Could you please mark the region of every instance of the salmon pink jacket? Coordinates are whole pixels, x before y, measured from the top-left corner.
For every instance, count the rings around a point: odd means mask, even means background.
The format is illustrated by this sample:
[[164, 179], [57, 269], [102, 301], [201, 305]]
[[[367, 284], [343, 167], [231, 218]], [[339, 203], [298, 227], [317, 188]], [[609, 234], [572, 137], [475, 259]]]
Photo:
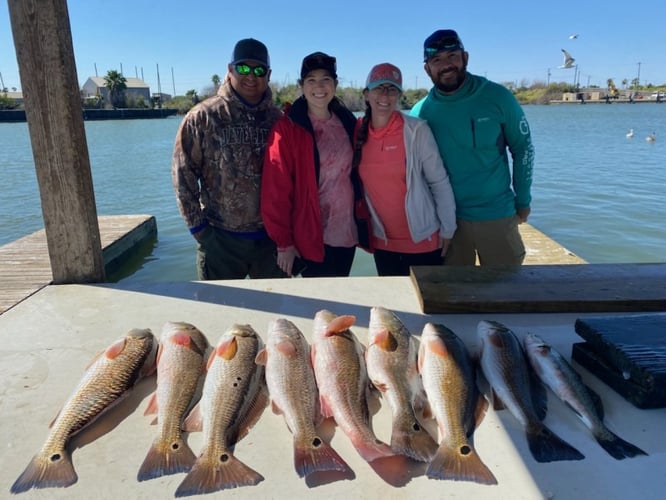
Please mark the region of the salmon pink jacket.
[[[312, 125], [307, 112], [307, 103], [302, 96], [296, 100], [283, 117], [276, 122], [269, 134], [265, 152], [261, 186], [261, 212], [265, 228], [269, 236], [276, 244], [279, 249], [295, 246], [303, 259], [322, 263], [324, 256], [323, 228], [318, 194], [319, 158]], [[329, 106], [330, 111], [338, 117], [343, 124], [352, 144], [356, 118], [336, 97]]]

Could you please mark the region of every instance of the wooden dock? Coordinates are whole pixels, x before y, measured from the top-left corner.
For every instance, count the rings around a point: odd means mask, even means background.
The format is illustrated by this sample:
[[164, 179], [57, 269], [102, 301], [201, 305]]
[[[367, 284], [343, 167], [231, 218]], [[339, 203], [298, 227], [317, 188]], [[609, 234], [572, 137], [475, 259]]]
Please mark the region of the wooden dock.
[[[0, 314], [27, 298], [52, 282], [51, 266], [49, 258], [45, 230], [43, 229], [0, 247]], [[112, 216], [99, 216], [98, 220], [104, 261], [106, 270], [116, 267], [133, 253], [136, 247], [157, 238], [157, 227], [155, 217], [150, 215], [116, 215]]]
[[[0, 247], [0, 314], [27, 298], [52, 282], [52, 276], [45, 233], [43, 229]], [[105, 267], [107, 274], [130, 256], [139, 246], [152, 239], [156, 239], [157, 231], [155, 217], [148, 215], [117, 215], [98, 217]], [[586, 262], [527, 223], [519, 226], [527, 251], [525, 265], [554, 264], [582, 264]]]

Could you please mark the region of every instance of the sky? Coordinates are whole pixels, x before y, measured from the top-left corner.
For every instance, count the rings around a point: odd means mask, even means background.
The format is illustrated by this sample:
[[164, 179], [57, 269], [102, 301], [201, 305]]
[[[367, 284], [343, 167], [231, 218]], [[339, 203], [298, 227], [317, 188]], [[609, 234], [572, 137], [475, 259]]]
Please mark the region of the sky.
[[[79, 86], [92, 76], [103, 76], [110, 70], [119, 70], [127, 77], [140, 77], [156, 92], [179, 95], [211, 87], [213, 74], [224, 77], [234, 44], [241, 38], [257, 38], [267, 45], [271, 59], [271, 82], [283, 85], [296, 83], [303, 57], [317, 50], [337, 57], [340, 86], [362, 87], [372, 65], [390, 61], [402, 70], [404, 88], [429, 88], [431, 83], [423, 69], [423, 40], [434, 31], [443, 28], [456, 29], [469, 53], [469, 71], [501, 83], [526, 84], [556, 82], [574, 83], [576, 74], [581, 85], [595, 85], [605, 88], [610, 77], [619, 89], [623, 80], [639, 79], [641, 84], [666, 85], [666, 46], [663, 42], [666, 13], [666, 2], [619, 5], [613, 1], [553, 2], [480, 0], [461, 2], [418, 0], [411, 2], [390, 0], [376, 1], [251, 1], [197, 0], [189, 2], [166, 0], [70, 0], [68, 8]], [[0, 74], [5, 87], [21, 89], [21, 85], [7, 1], [0, 2]], [[566, 49], [575, 59], [576, 68], [560, 69], [564, 59], [561, 49]]]

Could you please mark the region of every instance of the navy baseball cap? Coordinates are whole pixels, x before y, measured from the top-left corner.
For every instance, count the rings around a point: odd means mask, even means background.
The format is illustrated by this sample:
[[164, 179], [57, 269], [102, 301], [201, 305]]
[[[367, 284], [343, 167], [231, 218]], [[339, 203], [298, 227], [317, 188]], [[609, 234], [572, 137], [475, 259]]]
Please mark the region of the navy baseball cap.
[[438, 53], [443, 51], [462, 50], [464, 51], [464, 46], [456, 31], [449, 29], [445, 29], [441, 30], [438, 30], [431, 34], [424, 42], [424, 62]]
[[246, 61], [256, 62], [270, 68], [270, 60], [266, 46], [261, 42], [252, 38], [244, 39], [237, 42], [233, 51], [231, 64], [235, 64]]

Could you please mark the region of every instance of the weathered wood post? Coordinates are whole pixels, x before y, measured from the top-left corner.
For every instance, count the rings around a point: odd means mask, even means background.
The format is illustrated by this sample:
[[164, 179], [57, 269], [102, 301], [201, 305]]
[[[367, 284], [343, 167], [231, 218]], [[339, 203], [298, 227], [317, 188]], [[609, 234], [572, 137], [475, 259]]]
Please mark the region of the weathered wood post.
[[8, 0], [9, 11], [17, 57], [40, 194], [45, 229], [54, 283], [104, 282], [104, 267], [94, 194], [68, 13], [66, 0]]

